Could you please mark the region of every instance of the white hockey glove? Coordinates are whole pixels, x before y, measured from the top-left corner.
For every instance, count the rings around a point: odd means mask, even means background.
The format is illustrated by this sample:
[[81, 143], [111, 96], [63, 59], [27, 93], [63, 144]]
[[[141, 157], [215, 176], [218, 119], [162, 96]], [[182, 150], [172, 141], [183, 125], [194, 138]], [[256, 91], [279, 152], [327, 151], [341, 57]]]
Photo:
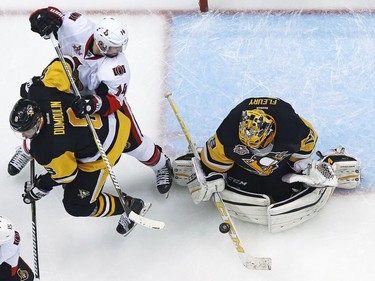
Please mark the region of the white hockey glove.
[[317, 155], [321, 158], [320, 161], [325, 162], [331, 164], [334, 172], [338, 180], [338, 188], [348, 189], [352, 189], [357, 188], [360, 184], [360, 179], [361, 175], [360, 168], [360, 164], [359, 160], [355, 157], [346, 153], [345, 148], [341, 146], [337, 147], [339, 148], [328, 150], [324, 155], [318, 150]]
[[206, 176], [201, 166], [199, 159], [193, 157], [192, 160], [195, 172], [192, 175], [190, 180], [187, 184], [190, 193], [194, 203], [198, 204], [203, 201], [208, 201], [211, 197], [214, 192], [219, 192], [223, 191], [225, 187], [225, 183], [223, 174], [213, 172]]
[[302, 174], [295, 174], [293, 173], [287, 174], [282, 177], [282, 181], [289, 183], [299, 182], [306, 183], [308, 186], [321, 188], [324, 187], [336, 187], [338, 183], [337, 178], [334, 173], [331, 165], [325, 162], [313, 160], [306, 170], [304, 170]]

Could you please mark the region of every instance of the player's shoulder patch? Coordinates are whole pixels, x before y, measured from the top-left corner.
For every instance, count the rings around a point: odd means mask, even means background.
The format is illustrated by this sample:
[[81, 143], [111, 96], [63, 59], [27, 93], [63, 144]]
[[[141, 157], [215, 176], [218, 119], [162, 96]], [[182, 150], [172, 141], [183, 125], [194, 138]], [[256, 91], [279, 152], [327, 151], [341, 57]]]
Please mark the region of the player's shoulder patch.
[[216, 146], [216, 141], [215, 136], [212, 136], [212, 138], [211, 136], [207, 142], [208, 147], [212, 149], [214, 149]]
[[69, 20], [75, 21], [80, 17], [83, 15], [77, 12], [74, 12], [69, 15]]
[[125, 74], [127, 72], [125, 66], [126, 65], [117, 65], [116, 67], [112, 68], [112, 70], [115, 76], [119, 76]]

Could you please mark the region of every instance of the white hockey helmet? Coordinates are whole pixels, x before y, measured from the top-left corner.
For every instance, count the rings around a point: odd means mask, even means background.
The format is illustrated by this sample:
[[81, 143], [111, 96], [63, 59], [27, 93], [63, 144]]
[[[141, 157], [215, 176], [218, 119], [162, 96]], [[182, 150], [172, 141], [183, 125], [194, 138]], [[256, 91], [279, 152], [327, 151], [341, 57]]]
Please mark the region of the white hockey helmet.
[[96, 28], [94, 32], [94, 38], [97, 44], [100, 40], [103, 44], [103, 47], [98, 49], [105, 55], [110, 47], [117, 48], [122, 47], [122, 51], [126, 49], [128, 41], [128, 33], [126, 29], [122, 23], [118, 20], [112, 17], [104, 17], [99, 23]]
[[14, 235], [13, 225], [11, 221], [9, 219], [0, 216], [0, 245], [4, 244], [10, 240], [13, 239]]

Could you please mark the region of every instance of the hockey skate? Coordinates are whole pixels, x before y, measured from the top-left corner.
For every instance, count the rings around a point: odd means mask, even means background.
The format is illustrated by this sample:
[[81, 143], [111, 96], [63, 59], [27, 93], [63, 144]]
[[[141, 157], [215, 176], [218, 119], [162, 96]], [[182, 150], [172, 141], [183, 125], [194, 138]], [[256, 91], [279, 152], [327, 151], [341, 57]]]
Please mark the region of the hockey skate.
[[24, 150], [23, 147], [18, 147], [15, 154], [14, 155], [11, 159], [8, 165], [8, 171], [9, 175], [14, 176], [16, 175], [28, 164], [32, 157], [31, 156], [31, 155]]
[[[142, 216], [147, 213], [151, 206], [151, 203], [144, 203], [144, 201], [140, 199], [127, 196], [126, 200], [126, 204], [130, 206], [132, 211]], [[121, 215], [119, 222], [116, 228], [116, 231], [120, 234], [124, 236], [126, 236], [133, 230], [136, 225], [136, 223], [129, 219], [127, 215], [125, 213]]]
[[[156, 176], [156, 183], [158, 191], [162, 194], [169, 194], [168, 193], [172, 185], [173, 171], [171, 165], [170, 159], [167, 157], [166, 163], [164, 167], [155, 172]], [[168, 197], [167, 195], [165, 196]]]

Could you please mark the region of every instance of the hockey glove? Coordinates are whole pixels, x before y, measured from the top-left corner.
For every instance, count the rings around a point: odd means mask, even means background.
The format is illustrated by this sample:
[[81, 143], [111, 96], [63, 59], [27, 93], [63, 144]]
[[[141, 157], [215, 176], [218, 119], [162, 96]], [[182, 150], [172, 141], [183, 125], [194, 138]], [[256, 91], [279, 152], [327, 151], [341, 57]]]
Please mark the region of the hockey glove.
[[225, 187], [224, 175], [216, 172], [209, 173], [206, 177], [199, 160], [193, 156], [192, 160], [194, 168], [194, 172], [191, 177], [190, 181], [187, 184], [190, 193], [194, 203], [198, 204], [203, 201], [208, 201], [211, 197], [214, 192], [219, 192], [223, 191]]
[[30, 181], [25, 182], [24, 190], [24, 194], [22, 195], [24, 203], [29, 204], [33, 202], [37, 201], [42, 198], [48, 194], [50, 190], [45, 190], [40, 187], [41, 180], [43, 176], [44, 175], [39, 175], [41, 176], [35, 177], [33, 186]]
[[28, 98], [28, 95], [30, 87], [34, 84], [40, 81], [40, 76], [35, 76], [27, 82], [21, 84], [20, 89], [20, 96], [23, 98]]
[[338, 183], [337, 178], [335, 175], [331, 165], [327, 163], [313, 160], [311, 164], [307, 169], [302, 172], [302, 174], [297, 174], [291, 173], [287, 174], [282, 177], [282, 181], [287, 183], [300, 182], [304, 183], [311, 187], [315, 187], [319, 188], [326, 187], [337, 187]]
[[29, 19], [31, 26], [32, 31], [37, 33], [45, 39], [49, 39], [49, 34], [53, 32], [57, 38], [57, 30], [61, 27], [63, 20], [63, 13], [58, 9], [54, 7], [50, 6], [49, 7], [41, 9], [36, 10], [30, 15]]
[[73, 101], [71, 105], [71, 107], [77, 118], [84, 118], [86, 114], [90, 115], [96, 112], [100, 109], [101, 105], [101, 99], [99, 96], [95, 95], [85, 95], [87, 96], [80, 97], [76, 97]]

